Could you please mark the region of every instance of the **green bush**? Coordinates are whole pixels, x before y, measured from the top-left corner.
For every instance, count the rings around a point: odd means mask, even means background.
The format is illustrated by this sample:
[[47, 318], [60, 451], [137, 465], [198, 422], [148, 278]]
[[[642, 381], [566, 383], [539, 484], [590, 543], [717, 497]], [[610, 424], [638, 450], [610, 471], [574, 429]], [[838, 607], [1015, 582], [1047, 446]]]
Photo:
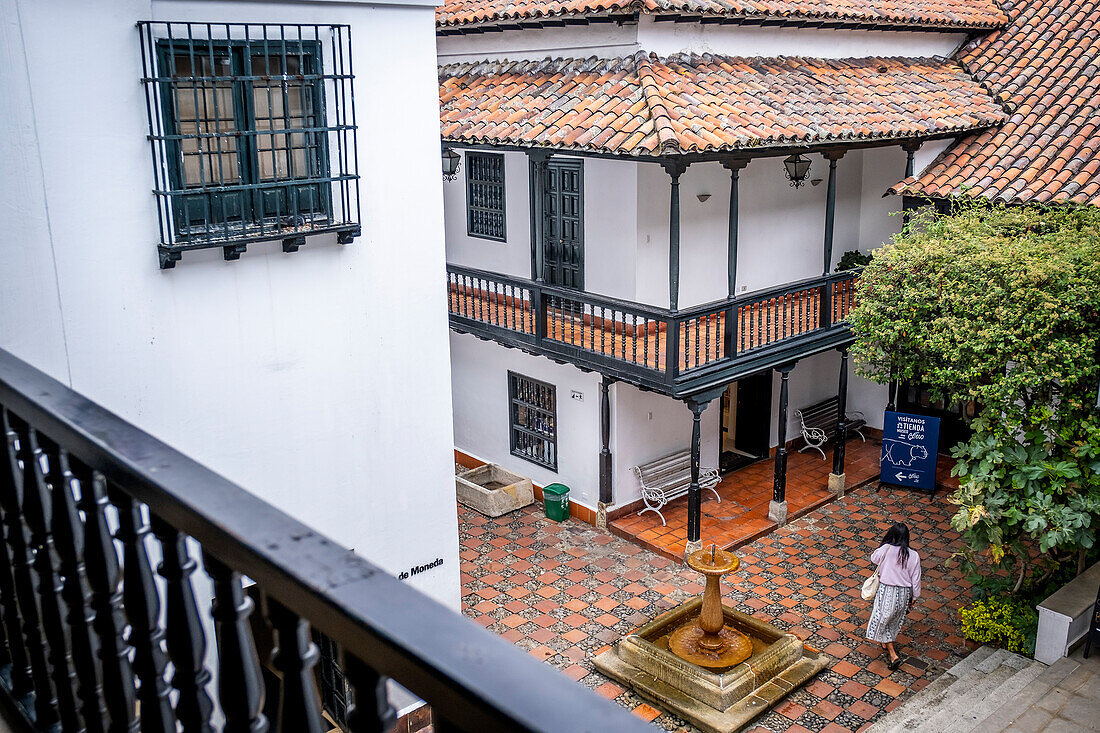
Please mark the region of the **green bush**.
[[965, 637], [983, 644], [994, 644], [1009, 651], [1031, 655], [1034, 651], [1038, 617], [1036, 611], [1029, 606], [1016, 601], [994, 598], [977, 601], [959, 611], [962, 622], [962, 630]]
[[844, 252], [838, 262], [836, 269], [837, 272], [850, 270], [865, 266], [871, 262], [872, 258], [872, 254], [864, 254], [856, 250], [850, 250]]

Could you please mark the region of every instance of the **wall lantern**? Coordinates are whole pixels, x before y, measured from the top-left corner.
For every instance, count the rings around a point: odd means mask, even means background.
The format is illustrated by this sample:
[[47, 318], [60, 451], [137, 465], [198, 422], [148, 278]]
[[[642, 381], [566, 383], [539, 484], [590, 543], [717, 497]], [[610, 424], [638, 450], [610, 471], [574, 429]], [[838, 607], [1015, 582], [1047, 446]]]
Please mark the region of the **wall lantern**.
[[783, 163], [791, 186], [797, 188], [804, 185], [810, 167], [811, 161], [807, 158], [802, 157], [800, 154], [794, 154], [784, 159]]
[[448, 181], [452, 181], [456, 179], [461, 161], [461, 155], [451, 148], [444, 148], [442, 152], [442, 168], [444, 179]]

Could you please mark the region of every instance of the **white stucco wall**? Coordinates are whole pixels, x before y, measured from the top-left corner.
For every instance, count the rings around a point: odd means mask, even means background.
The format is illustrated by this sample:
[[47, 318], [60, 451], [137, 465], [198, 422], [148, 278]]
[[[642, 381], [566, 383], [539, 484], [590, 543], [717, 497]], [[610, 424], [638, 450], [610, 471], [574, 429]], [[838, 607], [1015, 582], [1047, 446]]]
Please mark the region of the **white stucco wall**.
[[[468, 335], [451, 332], [451, 346], [455, 447], [482, 460], [494, 462], [543, 486], [557, 481], [571, 488], [570, 500], [591, 508], [597, 507], [599, 482], [599, 375], [556, 363], [547, 358], [534, 356]], [[558, 464], [556, 472], [510, 454], [510, 421], [507, 374], [509, 370], [556, 386], [558, 442]], [[571, 394], [574, 389], [583, 395], [583, 401], [572, 399]]]
[[[812, 160], [809, 178], [820, 182], [793, 189], [785, 177], [781, 158], [757, 158], [740, 172], [737, 294], [820, 275], [823, 268], [823, 244], [828, 162], [817, 154], [808, 156]], [[680, 309], [726, 297], [730, 172], [718, 163], [691, 165], [681, 179]], [[637, 300], [655, 305], [668, 306], [668, 250], [670, 178], [658, 165], [638, 165], [638, 195]], [[834, 220], [833, 267], [845, 250], [857, 248], [864, 201], [862, 151], [852, 151], [838, 161], [836, 210]], [[705, 202], [699, 202], [698, 194], [711, 194]]]
[[448, 262], [522, 278], [531, 278], [530, 222], [529, 166], [527, 154], [519, 152], [504, 152], [506, 242], [472, 236], [467, 233], [466, 200], [466, 151], [458, 150], [463, 156], [457, 177], [452, 181], [445, 181], [443, 186], [446, 217], [446, 254]]
[[439, 63], [444, 64], [472, 61], [509, 59], [580, 58], [595, 56], [602, 58], [615, 58], [632, 55], [637, 49], [637, 24], [595, 24], [586, 26], [572, 26], [556, 28], [516, 30], [479, 34], [440, 36], [437, 40]]
[[[431, 5], [306, 2], [37, 2], [0, 0], [0, 153], [0, 195], [8, 229], [0, 245], [0, 345], [394, 573], [442, 557], [444, 564], [409, 581], [454, 608], [459, 605], [457, 535], [452, 472], [452, 434], [440, 174], [434, 18]], [[173, 271], [158, 270], [156, 247], [158, 236], [136, 20], [178, 20], [348, 23], [352, 24], [363, 236], [349, 246], [336, 246], [333, 237], [311, 237], [300, 253], [283, 254], [277, 243], [254, 245], [236, 262], [224, 262], [218, 249], [186, 254]]]
[[[587, 291], [624, 299], [633, 299], [635, 295], [635, 274], [633, 268], [623, 264], [633, 262], [637, 227], [636, 175], [640, 164], [625, 161], [564, 156], [555, 159], [581, 161], [583, 182], [585, 257], [585, 287]], [[525, 153], [505, 152], [505, 196], [507, 242], [502, 242], [468, 235], [466, 217], [466, 169], [464, 160], [456, 180], [444, 184], [446, 218], [446, 248], [448, 262], [523, 278], [531, 278], [531, 223], [529, 163]]]
[[898, 56], [919, 57], [950, 54], [967, 39], [967, 34], [905, 31], [882, 31], [742, 26], [692, 23], [656, 22], [653, 16], [642, 14], [637, 27], [638, 42], [642, 48], [664, 56], [680, 52], [709, 53], [738, 56], [797, 56], [835, 58], [875, 56], [888, 57]]
[[[692, 413], [685, 403], [651, 392], [646, 392], [627, 384], [618, 383], [613, 386], [612, 405], [612, 437], [614, 492], [615, 505], [623, 506], [641, 498], [639, 482], [630, 468], [676, 451], [689, 448], [692, 432]], [[700, 464], [705, 467], [718, 467], [719, 401], [715, 399], [702, 414]]]
[[804, 56], [830, 58], [878, 56], [882, 57], [905, 56], [909, 57], [948, 56], [966, 40], [966, 34], [910, 31], [881, 31], [793, 28], [769, 28], [710, 24], [658, 22], [650, 15], [643, 14], [637, 23], [558, 27], [439, 37], [438, 42], [440, 64], [488, 59], [535, 60], [546, 58], [586, 58], [592, 56], [607, 58], [629, 56], [640, 50], [666, 56], [681, 52], [710, 53], [737, 56]]
[[[498, 463], [543, 485], [557, 481], [571, 487], [570, 500], [595, 510], [599, 496], [599, 375], [479, 339], [471, 335], [452, 333], [451, 341], [455, 447], [478, 458]], [[690, 445], [692, 416], [685, 403], [622, 383], [614, 383], [610, 389], [614, 495], [617, 506], [640, 498], [637, 480], [629, 468]], [[558, 467], [556, 472], [511, 455], [507, 374], [509, 370], [556, 386], [558, 422]], [[717, 466], [719, 413], [716, 400], [703, 414], [701, 429], [703, 465]], [[583, 401], [575, 401], [570, 395], [574, 390], [583, 394]]]

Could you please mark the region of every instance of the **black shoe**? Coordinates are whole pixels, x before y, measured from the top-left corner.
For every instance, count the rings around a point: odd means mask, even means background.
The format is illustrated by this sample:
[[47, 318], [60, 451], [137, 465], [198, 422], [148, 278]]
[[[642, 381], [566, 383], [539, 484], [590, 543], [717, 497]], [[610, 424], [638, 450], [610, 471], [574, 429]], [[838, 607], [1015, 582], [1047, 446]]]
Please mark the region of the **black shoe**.
[[897, 658], [888, 664], [888, 668], [892, 671], [897, 670], [902, 662], [901, 656]]

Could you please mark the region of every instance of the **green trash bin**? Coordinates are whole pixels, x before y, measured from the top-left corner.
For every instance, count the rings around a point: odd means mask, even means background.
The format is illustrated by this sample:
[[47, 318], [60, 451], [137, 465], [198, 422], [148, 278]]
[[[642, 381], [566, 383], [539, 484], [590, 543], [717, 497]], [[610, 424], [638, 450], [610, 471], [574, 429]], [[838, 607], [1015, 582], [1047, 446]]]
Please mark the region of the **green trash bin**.
[[569, 498], [570, 489], [565, 485], [558, 483], [554, 483], [547, 486], [543, 489], [544, 496], [545, 514], [547, 518], [560, 522], [568, 520], [569, 516]]

